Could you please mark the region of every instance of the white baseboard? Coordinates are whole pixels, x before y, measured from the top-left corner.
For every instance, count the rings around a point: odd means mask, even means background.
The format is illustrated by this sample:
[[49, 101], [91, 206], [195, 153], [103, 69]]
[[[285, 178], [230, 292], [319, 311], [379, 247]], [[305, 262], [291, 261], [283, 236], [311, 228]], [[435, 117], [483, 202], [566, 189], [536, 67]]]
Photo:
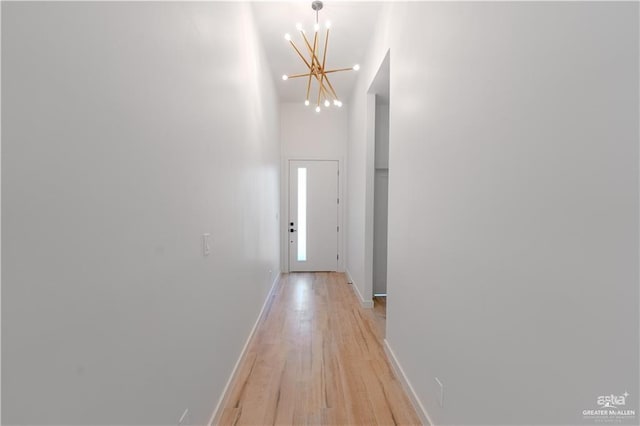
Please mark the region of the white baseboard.
[[412, 404], [418, 415], [421, 421], [425, 425], [435, 425], [428, 413], [415, 392], [410, 382], [406, 376], [387, 340], [385, 338], [384, 343], [384, 348], [395, 372], [407, 394], [408, 394]]
[[352, 277], [348, 269], [345, 271], [348, 281], [351, 283], [354, 290], [359, 300], [362, 307], [366, 309], [371, 309], [374, 305], [373, 300], [370, 299], [368, 300], [365, 299], [360, 292], [358, 287]]
[[235, 378], [240, 365], [245, 356], [246, 352], [253, 337], [261, 321], [265, 311], [270, 302], [274, 290], [281, 277], [281, 273], [278, 273], [269, 290], [259, 314], [244, 345], [239, 357], [235, 364], [230, 376], [226, 384], [207, 425], [214, 425], [221, 413], [219, 412], [228, 393], [229, 389]]

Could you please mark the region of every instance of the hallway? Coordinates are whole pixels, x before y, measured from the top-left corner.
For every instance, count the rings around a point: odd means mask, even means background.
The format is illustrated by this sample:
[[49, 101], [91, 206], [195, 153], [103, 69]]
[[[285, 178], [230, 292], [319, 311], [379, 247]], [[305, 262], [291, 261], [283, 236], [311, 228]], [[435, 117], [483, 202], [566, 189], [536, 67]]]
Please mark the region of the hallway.
[[292, 273], [283, 275], [274, 292], [262, 320], [226, 397], [218, 424], [228, 425], [307, 424], [357, 424], [368, 425], [421, 424], [386, 358], [383, 347], [383, 330], [379, 329], [372, 311], [361, 308], [354, 293], [342, 273]]
[[277, 425], [550, 425], [639, 424], [640, 405], [640, 0], [630, 1], [291, 1], [1, 1], [1, 206], [1, 425], [133, 426]]

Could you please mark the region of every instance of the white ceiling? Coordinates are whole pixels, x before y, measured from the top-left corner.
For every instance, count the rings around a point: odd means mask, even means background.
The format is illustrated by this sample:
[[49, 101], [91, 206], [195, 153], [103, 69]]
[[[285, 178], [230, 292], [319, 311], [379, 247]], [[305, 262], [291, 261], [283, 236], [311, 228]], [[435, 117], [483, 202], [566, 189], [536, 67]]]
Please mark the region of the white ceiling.
[[[300, 22], [308, 34], [313, 35], [313, 25], [315, 21], [315, 12], [311, 7], [311, 1], [298, 0], [285, 2], [256, 2], [252, 4], [259, 33], [265, 49], [280, 99], [284, 102], [304, 102], [307, 82], [305, 78], [290, 79], [284, 82], [281, 78], [283, 74], [305, 73], [308, 69], [289, 44], [284, 38], [284, 33], [290, 33], [294, 42], [306, 58], [309, 56], [303, 41], [295, 25]], [[382, 2], [343, 1], [324, 1], [324, 7], [319, 13], [319, 21], [322, 26], [321, 33], [322, 46], [324, 46], [325, 29], [324, 24], [327, 20], [331, 21], [331, 27], [326, 67], [330, 69], [349, 67], [363, 62]], [[341, 100], [347, 101], [351, 93], [357, 71], [347, 71], [330, 75], [331, 82]], [[312, 104], [317, 97], [317, 82], [312, 87]]]

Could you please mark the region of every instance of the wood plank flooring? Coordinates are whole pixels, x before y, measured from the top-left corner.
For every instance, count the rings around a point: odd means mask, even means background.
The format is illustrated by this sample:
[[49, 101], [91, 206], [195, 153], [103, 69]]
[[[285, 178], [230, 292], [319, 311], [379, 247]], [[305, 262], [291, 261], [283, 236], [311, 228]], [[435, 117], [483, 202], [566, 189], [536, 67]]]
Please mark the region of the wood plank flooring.
[[419, 425], [420, 421], [388, 362], [383, 347], [382, 335], [371, 310], [362, 309], [344, 275], [339, 273], [292, 273], [283, 275], [275, 290], [269, 306], [241, 364], [236, 377], [224, 401], [217, 421], [217, 425], [297, 425], [301, 424], [348, 425]]
[[386, 334], [386, 296], [374, 296], [373, 299], [374, 306], [372, 312], [381, 336], [383, 339]]

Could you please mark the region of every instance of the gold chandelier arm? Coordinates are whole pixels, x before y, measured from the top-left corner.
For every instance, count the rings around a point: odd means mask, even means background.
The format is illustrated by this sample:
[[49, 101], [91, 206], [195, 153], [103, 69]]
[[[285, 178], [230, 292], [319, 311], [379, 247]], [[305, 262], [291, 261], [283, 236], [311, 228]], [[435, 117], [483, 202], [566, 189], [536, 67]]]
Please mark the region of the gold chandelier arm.
[[[313, 48], [312, 57], [314, 58], [315, 57], [315, 53], [318, 45], [317, 40], [318, 42], [318, 35], [317, 31], [314, 31]], [[319, 106], [320, 102], [321, 92], [322, 94], [322, 76], [319, 82], [318, 97], [317, 105]], [[316, 74], [318, 71], [318, 64], [316, 64]], [[306, 38], [305, 36], [305, 40], [306, 42]], [[313, 64], [313, 60], [312, 58], [312, 62]], [[303, 35], [304, 37], [304, 32]]]
[[[315, 75], [315, 73], [302, 73], [304, 74], [287, 75], [287, 79], [290, 79], [303, 77], [307, 77]], [[338, 69], [325, 71], [320, 73], [321, 74], [326, 74], [344, 71], [349, 71], [354, 69], [351, 68], [346, 68], [342, 69]]]
[[333, 95], [336, 100], [338, 99], [338, 97], [332, 85], [329, 80], [328, 76], [324, 75], [325, 78], [324, 79], [327, 83]]
[[[313, 50], [313, 54], [314, 58], [316, 54], [316, 50], [318, 46], [317, 40], [318, 42], [318, 33], [316, 32], [314, 32]], [[320, 65], [318, 62], [318, 66]]]
[[303, 77], [309, 77], [307, 93], [307, 100], [310, 89], [311, 84], [311, 80], [314, 76], [318, 82], [321, 83], [321, 87], [322, 91], [325, 95], [330, 95], [329, 89], [324, 85], [324, 82], [322, 82], [320, 77], [318, 77], [318, 74], [314, 73], [308, 73], [304, 74], [300, 74], [288, 76], [287, 75], [288, 79]]
[[309, 72], [309, 73], [300, 74], [290, 75], [287, 76], [287, 79], [290, 79], [304, 77], [312, 76], [313, 74]]
[[329, 90], [330, 89], [326, 87], [322, 78], [321, 80], [321, 76], [325, 77], [326, 80], [326, 76], [322, 73], [319, 71], [312, 71], [312, 76], [316, 78], [324, 95], [328, 98], [331, 94]]
[[307, 91], [305, 100], [307, 101], [309, 100], [309, 96], [311, 87], [312, 75], [313, 74], [309, 73], [307, 87]]
[[313, 73], [309, 72], [311, 73], [299, 74], [287, 76], [287, 79], [290, 79], [304, 77], [309, 77], [308, 83], [307, 86], [307, 101], [310, 90], [311, 82], [311, 80], [314, 77], [320, 82], [322, 91], [326, 94], [328, 94], [329, 90], [325, 87], [320, 78], [318, 78], [317, 74]]
[[324, 71], [324, 73], [329, 74], [327, 73], [332, 73], [346, 71], [350, 71], [354, 69], [351, 66], [350, 68], [346, 68], [336, 69]]
[[[324, 69], [326, 62], [326, 57], [328, 44], [329, 30], [328, 28], [326, 32], [326, 33], [324, 49], [323, 50], [323, 59], [321, 68], [322, 72], [322, 74], [320, 80], [317, 105], [320, 106], [320, 104], [321, 90], [323, 85], [323, 81], [326, 76]], [[314, 46], [314, 53], [315, 51], [315, 44]], [[316, 38], [317, 36], [317, 31], [316, 33]], [[314, 55], [315, 57], [315, 52]]]
[[[326, 75], [322, 74], [323, 78], [322, 79], [316, 75], [316, 78], [320, 84], [322, 88], [323, 94], [328, 98], [333, 95], [331, 93], [325, 84], [325, 82], [327, 82], [328, 81]], [[336, 99], [338, 98], [336, 97], [335, 97]]]
[[301, 31], [302, 36], [305, 43], [309, 51], [309, 52], [312, 56], [312, 64], [316, 64], [318, 68], [321, 68], [321, 65], [317, 57], [308, 40], [305, 35], [304, 31]]
[[[336, 96], [335, 91], [331, 86], [329, 82], [329, 88], [326, 88], [318, 75], [321, 71], [321, 69], [314, 72], [313, 66], [308, 63], [307, 61], [295, 45], [293, 41], [290, 40], [290, 43], [297, 53], [307, 66], [309, 69], [311, 74], [317, 79], [320, 84], [322, 91], [325, 95], [329, 94], [329, 89], [334, 93], [333, 94], [334, 98], [338, 99], [337, 94]], [[309, 51], [312, 55], [312, 64], [318, 63], [318, 69], [320, 66], [317, 57], [313, 51], [304, 32], [305, 31], [301, 31], [302, 36]], [[310, 80], [308, 85], [310, 89]]]
[[[320, 96], [322, 92], [322, 88], [326, 75], [324, 71], [324, 66], [326, 62], [327, 58], [327, 43], [329, 40], [329, 30], [327, 27], [327, 35], [324, 41], [324, 51], [322, 55], [322, 66], [320, 69], [322, 70], [322, 74], [320, 77], [320, 82], [318, 90], [318, 106], [320, 106]], [[316, 38], [318, 34], [316, 31]], [[314, 53], [315, 51], [315, 44], [314, 46]]]
[[324, 95], [324, 96], [328, 98], [331, 95], [324, 83], [318, 75], [314, 75], [319, 84], [320, 89]]
[[317, 103], [318, 108], [320, 105], [321, 97], [323, 86], [323, 84], [324, 74], [322, 74], [319, 81], [319, 85]]
[[293, 41], [291, 39], [289, 42], [299, 56], [309, 69], [311, 73], [312, 68], [310, 64], [309, 64], [301, 53], [295, 45]]
[[328, 46], [329, 32], [329, 28], [327, 28], [326, 33], [324, 49], [323, 54], [322, 69], [324, 73], [324, 71], [326, 62], [326, 58]]

